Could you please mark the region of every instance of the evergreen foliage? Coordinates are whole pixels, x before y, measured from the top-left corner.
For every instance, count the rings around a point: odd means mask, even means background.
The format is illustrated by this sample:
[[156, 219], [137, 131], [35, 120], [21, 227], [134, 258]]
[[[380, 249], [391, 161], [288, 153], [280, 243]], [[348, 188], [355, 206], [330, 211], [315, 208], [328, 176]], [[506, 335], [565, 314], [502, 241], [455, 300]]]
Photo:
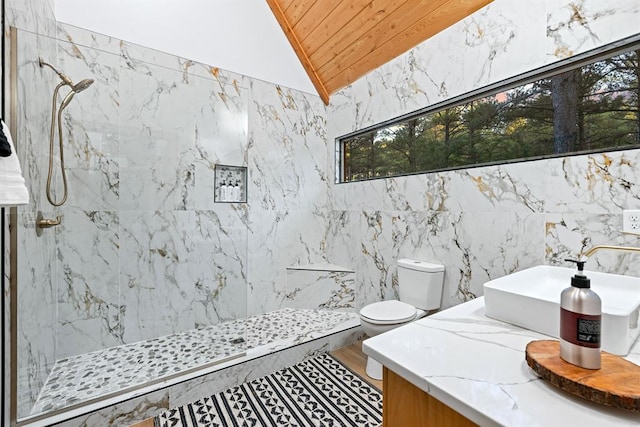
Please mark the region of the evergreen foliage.
[[343, 140], [343, 181], [350, 181], [467, 167], [484, 164], [623, 148], [637, 148], [640, 144], [640, 50], [634, 50], [600, 61], [476, 100], [397, 123]]

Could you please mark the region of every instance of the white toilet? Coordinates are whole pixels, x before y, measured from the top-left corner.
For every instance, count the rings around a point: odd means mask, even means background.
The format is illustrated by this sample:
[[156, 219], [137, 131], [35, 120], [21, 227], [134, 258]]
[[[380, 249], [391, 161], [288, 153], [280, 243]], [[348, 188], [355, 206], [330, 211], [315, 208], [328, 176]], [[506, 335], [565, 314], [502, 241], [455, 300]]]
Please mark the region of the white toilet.
[[[397, 261], [398, 275], [399, 301], [391, 300], [373, 303], [363, 307], [360, 311], [360, 323], [365, 333], [370, 337], [375, 336], [418, 319], [426, 315], [428, 311], [440, 308], [443, 287], [444, 271], [443, 265], [410, 259], [401, 259]], [[382, 380], [382, 365], [369, 356], [367, 360], [366, 373], [370, 378]]]

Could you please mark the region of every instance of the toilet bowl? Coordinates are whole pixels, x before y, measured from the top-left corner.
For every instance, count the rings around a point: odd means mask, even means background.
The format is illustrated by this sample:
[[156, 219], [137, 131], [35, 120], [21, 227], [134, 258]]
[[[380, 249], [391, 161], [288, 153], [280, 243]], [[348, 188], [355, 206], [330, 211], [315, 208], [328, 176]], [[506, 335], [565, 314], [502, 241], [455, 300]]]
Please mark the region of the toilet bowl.
[[[427, 311], [417, 309], [412, 305], [395, 300], [389, 300], [366, 305], [360, 312], [360, 323], [366, 335], [372, 337], [409, 323], [425, 316]], [[366, 367], [366, 374], [373, 379], [382, 380], [382, 364], [368, 356]]]
[[420, 318], [426, 314], [425, 310], [420, 310], [409, 304], [395, 300], [389, 300], [366, 305], [360, 312], [360, 316], [361, 324], [366, 334], [371, 337], [387, 331]]
[[[444, 273], [444, 266], [411, 259], [400, 259], [398, 263], [398, 280], [400, 300], [390, 300], [372, 303], [360, 309], [360, 323], [366, 335], [372, 337], [409, 323], [425, 316], [428, 310], [440, 308]], [[367, 359], [366, 373], [370, 377], [377, 380], [382, 380], [382, 365], [370, 356]]]

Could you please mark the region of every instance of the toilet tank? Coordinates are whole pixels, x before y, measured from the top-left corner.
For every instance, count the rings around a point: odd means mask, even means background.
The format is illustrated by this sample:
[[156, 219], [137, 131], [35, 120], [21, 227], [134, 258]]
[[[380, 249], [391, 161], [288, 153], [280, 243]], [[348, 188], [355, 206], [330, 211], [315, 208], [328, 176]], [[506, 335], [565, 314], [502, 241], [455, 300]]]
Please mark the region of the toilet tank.
[[411, 259], [400, 259], [398, 262], [398, 276], [399, 300], [412, 305], [417, 308], [424, 310], [432, 310], [440, 307], [442, 295], [444, 274], [444, 265]]

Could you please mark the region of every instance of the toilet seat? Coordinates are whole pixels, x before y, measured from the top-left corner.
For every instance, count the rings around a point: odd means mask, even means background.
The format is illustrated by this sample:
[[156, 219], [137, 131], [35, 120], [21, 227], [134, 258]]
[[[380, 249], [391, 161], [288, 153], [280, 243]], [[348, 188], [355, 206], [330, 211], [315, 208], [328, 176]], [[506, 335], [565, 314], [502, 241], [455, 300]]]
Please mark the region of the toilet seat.
[[394, 324], [407, 322], [413, 320], [417, 314], [416, 308], [409, 304], [394, 300], [389, 300], [370, 304], [364, 307], [360, 312], [361, 317], [366, 321], [373, 324], [384, 325]]

